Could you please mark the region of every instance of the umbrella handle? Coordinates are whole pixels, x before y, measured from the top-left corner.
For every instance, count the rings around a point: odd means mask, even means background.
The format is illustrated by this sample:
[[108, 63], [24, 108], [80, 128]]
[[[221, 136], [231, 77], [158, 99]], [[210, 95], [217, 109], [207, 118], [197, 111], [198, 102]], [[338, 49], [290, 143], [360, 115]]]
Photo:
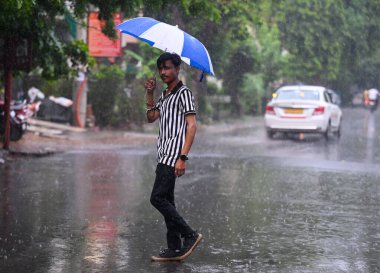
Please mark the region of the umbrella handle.
[[204, 73], [206, 72], [202, 71], [202, 73], [200, 77], [200, 80], [199, 80], [201, 83], [204, 77]]

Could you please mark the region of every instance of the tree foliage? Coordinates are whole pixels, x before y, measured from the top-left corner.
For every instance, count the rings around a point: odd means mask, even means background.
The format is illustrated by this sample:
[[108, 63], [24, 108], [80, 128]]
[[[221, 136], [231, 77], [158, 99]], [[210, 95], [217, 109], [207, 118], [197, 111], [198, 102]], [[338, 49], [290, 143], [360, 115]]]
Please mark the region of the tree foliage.
[[[298, 81], [310, 84], [325, 85], [348, 94], [348, 90], [354, 86], [362, 88], [379, 87], [380, 83], [378, 72], [380, 65], [380, 21], [377, 16], [380, 12], [380, 0], [274, 0], [270, 1], [260, 0], [123, 0], [106, 1], [96, 0], [67, 1], [59, 0], [0, 0], [0, 39], [12, 37], [28, 37], [32, 39], [34, 55], [33, 64], [45, 78], [57, 78], [69, 75], [71, 71], [91, 63], [86, 44], [80, 41], [67, 40], [57, 35], [57, 21], [69, 14], [77, 19], [85, 18], [89, 10], [98, 9], [100, 19], [104, 19], [103, 32], [110, 37], [116, 37], [111, 13], [122, 11], [125, 18], [134, 17], [140, 13], [179, 27], [199, 39], [207, 48], [212, 59], [217, 78], [223, 80], [223, 92], [232, 96], [231, 112], [238, 115], [252, 112], [252, 108], [256, 109], [265, 88], [267, 93], [270, 86], [276, 81], [291, 82]], [[142, 79], [152, 74], [159, 52], [140, 42], [138, 49], [127, 57], [129, 63], [138, 60], [140, 67], [132, 73], [124, 71], [125, 85], [131, 88], [141, 85]], [[198, 82], [200, 71], [184, 68], [188, 79], [187, 83], [194, 91], [197, 97], [202, 97], [202, 104], [209, 110], [206, 97], [206, 84]], [[246, 99], [254, 101], [254, 105]]]
[[110, 36], [114, 35], [113, 23], [111, 19], [113, 12], [118, 11], [122, 8], [126, 10], [135, 9], [140, 5], [140, 1], [100, 1], [96, 0], [76, 1], [50, 0], [48, 1], [42, 0], [1, 0], [0, 5], [0, 39], [7, 41], [11, 39], [21, 39], [28, 38], [32, 42], [33, 60], [33, 68], [40, 68], [42, 75], [46, 78], [57, 78], [61, 76], [68, 76], [71, 71], [86, 65], [92, 61], [88, 54], [87, 46], [84, 42], [61, 39], [57, 34], [57, 21], [62, 20], [66, 14], [70, 14], [79, 19], [85, 18], [91, 7], [97, 7], [99, 10], [99, 17], [106, 20], [103, 31]]
[[126, 117], [119, 112], [125, 108], [125, 104], [121, 110], [118, 102], [124, 101], [125, 95], [123, 91], [124, 87], [123, 78], [124, 80], [124, 71], [117, 65], [101, 65], [98, 70], [91, 75], [89, 82], [89, 100], [93, 107], [94, 114], [96, 118], [96, 123], [101, 127], [105, 127], [111, 125], [119, 125], [121, 119]]
[[378, 76], [369, 81], [369, 75], [374, 74], [374, 71], [366, 67], [367, 61], [372, 59], [371, 63], [378, 62], [378, 48], [380, 32], [380, 21], [378, 17], [380, 10], [379, 1], [367, 0], [355, 0], [351, 1], [339, 0], [326, 0], [322, 1], [314, 0], [285, 0], [276, 4], [273, 16], [281, 31], [281, 39], [284, 48], [288, 50], [290, 55], [285, 77], [290, 81], [295, 80], [316, 84], [328, 85], [336, 89], [346, 90], [351, 86], [357, 84], [364, 86], [370, 83], [379, 85]]

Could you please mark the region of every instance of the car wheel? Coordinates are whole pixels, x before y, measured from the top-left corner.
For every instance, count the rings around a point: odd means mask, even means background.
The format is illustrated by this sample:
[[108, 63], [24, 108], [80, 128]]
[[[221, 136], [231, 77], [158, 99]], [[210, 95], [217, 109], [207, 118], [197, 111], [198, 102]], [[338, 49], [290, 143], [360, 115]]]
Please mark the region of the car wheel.
[[330, 137], [331, 138], [332, 129], [330, 120], [328, 124], [328, 125], [325, 132], [324, 131], [324, 136], [327, 141]]
[[341, 136], [341, 128], [339, 127], [336, 133], [336, 135], [339, 139]]
[[339, 139], [341, 136], [341, 124], [339, 124], [339, 126], [336, 132], [336, 135]]
[[271, 130], [267, 130], [266, 133], [267, 133], [267, 137], [271, 139], [272, 139], [275, 133], [275, 132]]

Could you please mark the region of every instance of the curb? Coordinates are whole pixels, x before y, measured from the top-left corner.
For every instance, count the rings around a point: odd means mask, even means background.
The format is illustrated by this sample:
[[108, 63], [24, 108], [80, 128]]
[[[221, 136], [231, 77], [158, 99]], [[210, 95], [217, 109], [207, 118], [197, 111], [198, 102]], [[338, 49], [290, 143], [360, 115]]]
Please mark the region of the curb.
[[59, 153], [61, 152], [53, 149], [52, 150], [48, 149], [40, 149], [42, 150], [28, 151], [14, 151], [10, 150], [9, 153], [10, 155], [21, 156], [39, 157], [47, 156]]

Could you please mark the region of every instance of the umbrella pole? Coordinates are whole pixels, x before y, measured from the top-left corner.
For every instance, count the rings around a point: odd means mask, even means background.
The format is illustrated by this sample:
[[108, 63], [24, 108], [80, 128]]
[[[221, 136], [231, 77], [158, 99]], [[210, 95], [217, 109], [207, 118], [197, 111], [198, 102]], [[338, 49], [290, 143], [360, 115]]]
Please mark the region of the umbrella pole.
[[201, 83], [204, 77], [204, 73], [206, 72], [202, 71], [202, 73], [200, 77], [200, 80], [199, 80]]

